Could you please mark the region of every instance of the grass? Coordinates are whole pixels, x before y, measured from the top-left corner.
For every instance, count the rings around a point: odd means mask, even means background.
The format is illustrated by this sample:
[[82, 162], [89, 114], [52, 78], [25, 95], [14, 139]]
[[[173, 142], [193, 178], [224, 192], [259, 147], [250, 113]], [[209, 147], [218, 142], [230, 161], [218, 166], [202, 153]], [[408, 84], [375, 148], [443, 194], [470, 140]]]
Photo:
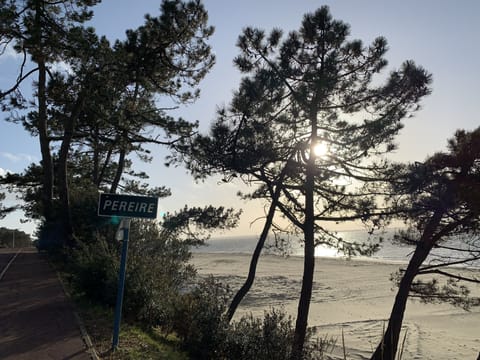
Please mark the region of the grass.
[[135, 324], [122, 323], [119, 339], [119, 345], [116, 351], [112, 352], [113, 311], [99, 306], [90, 304], [80, 297], [76, 297], [75, 301], [79, 315], [83, 322], [89, 336], [100, 359], [123, 360], [131, 359], [174, 360], [189, 360], [188, 354], [180, 350], [180, 344], [178, 339], [171, 335], [167, 335], [163, 333], [158, 329], [145, 329]]

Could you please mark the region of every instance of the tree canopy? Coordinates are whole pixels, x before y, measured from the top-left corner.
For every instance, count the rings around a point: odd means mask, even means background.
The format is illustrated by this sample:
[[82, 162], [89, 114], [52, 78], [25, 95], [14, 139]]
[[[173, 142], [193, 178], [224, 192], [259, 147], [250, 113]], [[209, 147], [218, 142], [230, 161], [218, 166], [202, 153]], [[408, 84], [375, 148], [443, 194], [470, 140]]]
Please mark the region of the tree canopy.
[[17, 207], [15, 206], [12, 207], [12, 206], [7, 207], [2, 204], [1, 201], [3, 201], [6, 197], [7, 196], [3, 193], [0, 193], [0, 219], [4, 218], [6, 215], [15, 210], [16, 210]]
[[[43, 238], [70, 245], [74, 243], [70, 184], [88, 180], [86, 189], [113, 192], [119, 191], [164, 196], [170, 193], [164, 187], [152, 188], [141, 182], [149, 177], [131, 168], [133, 154], [143, 161], [151, 161], [149, 144], [172, 146], [180, 139], [191, 135], [198, 124], [169, 116], [167, 107], [158, 106], [162, 97], [171, 100], [175, 107], [193, 101], [199, 97], [199, 83], [214, 64], [215, 59], [207, 42], [214, 29], [208, 23], [208, 15], [200, 1], [165, 0], [161, 3], [160, 16], [146, 15], [144, 24], [136, 29], [126, 30], [126, 40], [110, 43], [107, 39], [96, 34], [95, 29], [84, 25], [93, 15], [92, 7], [99, 1], [80, 1], [64, 0], [52, 3], [44, 0], [30, 0], [24, 2], [6, 1], [0, 2], [0, 38], [3, 49], [9, 46], [23, 56], [16, 82], [10, 87], [0, 92], [3, 111], [10, 112], [9, 120], [22, 124], [33, 136], [38, 136], [41, 150], [41, 161], [36, 172], [40, 178], [41, 194], [38, 205], [32, 207], [43, 220]], [[28, 184], [17, 177], [7, 177], [19, 186]], [[58, 64], [68, 70], [62, 72]], [[31, 177], [27, 170], [25, 177]]]

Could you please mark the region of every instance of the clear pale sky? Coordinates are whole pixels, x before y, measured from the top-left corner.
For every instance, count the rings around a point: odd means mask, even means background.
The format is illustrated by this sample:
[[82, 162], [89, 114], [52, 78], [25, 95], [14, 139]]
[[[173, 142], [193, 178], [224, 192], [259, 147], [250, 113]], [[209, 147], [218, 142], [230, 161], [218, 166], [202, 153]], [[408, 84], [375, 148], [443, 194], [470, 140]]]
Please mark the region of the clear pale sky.
[[[217, 28], [210, 42], [217, 58], [216, 65], [203, 81], [201, 98], [194, 104], [180, 109], [175, 113], [190, 121], [199, 120], [202, 131], [206, 131], [218, 105], [227, 104], [238, 84], [239, 74], [232, 64], [232, 60], [238, 53], [235, 46], [236, 40], [244, 26], [253, 26], [269, 30], [276, 26], [286, 32], [298, 29], [303, 15], [323, 5], [328, 5], [334, 18], [351, 24], [351, 38], [358, 38], [369, 44], [377, 35], [386, 37], [390, 49], [387, 55], [390, 69], [398, 67], [404, 60], [412, 59], [433, 74], [433, 93], [422, 102], [422, 108], [414, 118], [406, 119], [404, 128], [398, 138], [399, 149], [392, 155], [392, 159], [404, 161], [421, 161], [435, 152], [445, 149], [446, 141], [459, 128], [471, 130], [480, 125], [476, 110], [480, 101], [479, 91], [480, 77], [480, 55], [479, 36], [480, 2], [475, 0], [451, 1], [442, 0], [366, 1], [350, 0], [324, 1], [302, 0], [203, 0], [209, 14], [210, 24]], [[160, 200], [160, 211], [174, 211], [186, 204], [202, 206], [207, 204], [231, 206], [244, 209], [239, 228], [225, 235], [259, 234], [263, 221], [251, 222], [263, 214], [261, 203], [246, 203], [237, 199], [238, 184], [219, 184], [218, 179], [211, 179], [196, 185], [183, 168], [167, 169], [162, 165], [166, 151], [160, 148], [151, 148], [155, 158], [152, 164], [137, 164], [137, 168], [145, 170], [151, 177], [150, 182], [153, 186], [166, 185], [172, 189], [172, 198]], [[160, 1], [148, 0], [105, 0], [94, 9], [95, 16], [91, 23], [100, 35], [105, 35], [111, 40], [124, 38], [125, 30], [142, 25], [144, 13], [158, 14]], [[4, 122], [5, 113], [0, 115], [0, 175], [6, 171], [20, 172], [31, 162], [40, 160], [38, 139], [30, 137], [21, 126]], [[0, 89], [6, 89], [14, 78], [17, 67], [14, 56], [8, 53], [0, 57]], [[15, 213], [0, 221], [0, 226], [19, 228], [31, 233], [36, 225], [32, 223], [20, 224], [21, 214]], [[7, 202], [11, 204], [14, 200], [10, 194]]]

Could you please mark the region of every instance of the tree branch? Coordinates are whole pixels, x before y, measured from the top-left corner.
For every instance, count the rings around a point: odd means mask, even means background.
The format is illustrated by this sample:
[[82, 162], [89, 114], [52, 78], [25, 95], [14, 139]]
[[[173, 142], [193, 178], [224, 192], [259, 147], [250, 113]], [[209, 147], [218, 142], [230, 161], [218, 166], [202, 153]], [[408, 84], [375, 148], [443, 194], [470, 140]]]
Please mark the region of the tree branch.
[[454, 274], [450, 273], [440, 270], [436, 269], [436, 270], [423, 271], [419, 271], [417, 275], [434, 274], [438, 274], [452, 278], [459, 280], [475, 283], [480, 284], [480, 279], [474, 277], [472, 278], [467, 277]]

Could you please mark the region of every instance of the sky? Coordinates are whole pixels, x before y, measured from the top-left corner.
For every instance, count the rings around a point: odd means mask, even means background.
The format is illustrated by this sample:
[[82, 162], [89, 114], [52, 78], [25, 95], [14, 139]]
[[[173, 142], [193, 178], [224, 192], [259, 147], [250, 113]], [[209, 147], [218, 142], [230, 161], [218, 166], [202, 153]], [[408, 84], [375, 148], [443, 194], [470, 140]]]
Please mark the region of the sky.
[[[400, 161], [421, 161], [435, 152], [445, 150], [447, 140], [459, 128], [472, 130], [480, 125], [476, 110], [480, 99], [478, 87], [480, 83], [480, 55], [478, 22], [480, 11], [480, 2], [475, 0], [450, 1], [440, 0], [407, 0], [401, 1], [359, 0], [316, 1], [312, 0], [203, 0], [204, 5], [209, 14], [209, 23], [215, 27], [215, 33], [209, 41], [216, 55], [216, 65], [201, 83], [201, 97], [196, 103], [179, 109], [173, 114], [191, 121], [199, 120], [201, 131], [206, 132], [218, 106], [228, 104], [241, 76], [233, 65], [233, 59], [238, 53], [235, 43], [243, 28], [249, 26], [265, 29], [280, 28], [286, 33], [299, 28], [303, 15], [325, 5], [329, 6], [333, 17], [351, 25], [351, 39], [361, 39], [366, 45], [379, 36], [384, 36], [390, 45], [386, 56], [390, 70], [398, 68], [404, 60], [413, 60], [433, 74], [433, 93], [422, 101], [422, 109], [412, 118], [405, 120], [405, 125], [397, 139], [398, 149], [389, 158]], [[187, 204], [193, 206], [214, 205], [243, 208], [239, 228], [221, 235], [258, 235], [262, 227], [263, 203], [240, 201], [236, 195], [242, 184], [222, 184], [217, 177], [196, 184], [183, 168], [164, 168], [165, 149], [155, 147], [151, 150], [155, 160], [150, 164], [135, 162], [136, 169], [148, 172], [151, 186], [164, 185], [171, 188], [172, 196], [159, 202], [160, 212], [174, 211]], [[138, 27], [142, 24], [144, 14], [159, 15], [159, 0], [105, 0], [94, 8], [95, 15], [89, 25], [94, 26], [99, 35], [105, 35], [112, 41], [125, 38], [125, 29]], [[5, 122], [6, 114], [0, 112], [0, 175], [6, 171], [20, 172], [32, 162], [38, 162], [40, 158], [38, 139], [30, 137], [20, 125]], [[0, 89], [8, 88], [18, 68], [14, 54], [8, 52], [0, 57]], [[33, 222], [21, 223], [23, 215], [18, 212], [0, 220], [0, 226], [21, 229], [31, 234], [36, 226]], [[10, 193], [5, 206], [16, 201]]]

